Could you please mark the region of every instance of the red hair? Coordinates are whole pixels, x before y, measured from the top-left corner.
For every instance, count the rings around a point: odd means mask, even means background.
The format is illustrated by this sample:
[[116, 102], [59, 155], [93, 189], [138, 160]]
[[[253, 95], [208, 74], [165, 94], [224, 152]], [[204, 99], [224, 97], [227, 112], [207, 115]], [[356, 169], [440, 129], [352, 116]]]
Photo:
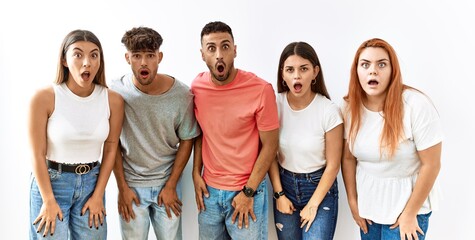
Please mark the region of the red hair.
[[388, 54], [392, 71], [389, 84], [386, 90], [386, 96], [382, 110], [383, 114], [384, 122], [383, 128], [380, 136], [381, 154], [386, 150], [390, 157], [394, 154], [404, 134], [403, 119], [404, 114], [402, 93], [406, 89], [411, 88], [402, 83], [402, 78], [399, 64], [396, 53], [390, 44], [381, 39], [373, 38], [362, 43], [356, 52], [351, 69], [348, 93], [344, 98], [347, 104], [345, 115], [345, 121], [349, 116], [351, 120], [349, 132], [349, 141], [353, 144], [361, 125], [363, 103], [366, 99], [366, 94], [360, 84], [357, 72], [359, 58], [362, 51], [368, 47], [381, 48], [385, 50]]

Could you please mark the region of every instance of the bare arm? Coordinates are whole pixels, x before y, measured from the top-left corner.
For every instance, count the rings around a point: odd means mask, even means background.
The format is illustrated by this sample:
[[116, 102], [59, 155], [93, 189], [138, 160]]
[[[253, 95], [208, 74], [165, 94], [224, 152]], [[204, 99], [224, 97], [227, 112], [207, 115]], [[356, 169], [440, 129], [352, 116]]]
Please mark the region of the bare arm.
[[120, 147], [120, 140], [118, 145], [117, 145], [113, 170], [117, 185], [118, 189], [118, 211], [122, 218], [127, 222], [129, 222], [131, 218], [135, 220], [135, 214], [133, 210], [132, 203], [134, 201], [136, 205], [140, 205], [140, 201], [136, 194], [128, 185], [125, 179], [123, 164], [123, 159], [121, 145]]
[[269, 169], [272, 163], [274, 162], [278, 148], [278, 139], [279, 129], [268, 131], [259, 131], [260, 139], [262, 146], [246, 186], [256, 189], [260, 183], [261, 183]]
[[85, 214], [86, 210], [89, 210], [89, 224], [90, 228], [93, 224], [97, 228], [103, 224], [104, 216], [106, 213], [103, 198], [106, 186], [115, 162], [115, 157], [124, 116], [124, 101], [120, 95], [108, 89], [109, 93], [109, 98], [110, 114], [109, 123], [110, 129], [109, 134], [104, 143], [103, 154], [100, 171], [93, 195], [88, 200], [83, 207], [81, 213]]
[[[273, 192], [282, 192], [283, 188], [281, 183], [279, 171], [279, 164], [276, 158], [272, 163], [269, 169], [268, 173], [271, 183], [273, 187]], [[279, 212], [286, 214], [291, 214], [296, 210], [291, 201], [284, 195], [281, 195], [276, 201], [276, 207]]]
[[307, 224], [306, 232], [309, 229], [315, 218], [319, 206], [322, 201], [333, 184], [340, 169], [342, 152], [343, 144], [343, 125], [342, 123], [325, 134], [325, 150], [326, 166], [324, 172], [318, 185], [315, 191], [307, 204], [302, 211], [300, 215], [302, 219], [301, 227]]
[[399, 226], [400, 228], [401, 239], [407, 238], [412, 239], [411, 235], [417, 237], [417, 232], [424, 234], [417, 221], [417, 215], [424, 202], [427, 198], [433, 186], [441, 167], [441, 155], [442, 143], [439, 143], [429, 148], [418, 152], [419, 157], [421, 161], [421, 166], [417, 180], [411, 195], [403, 211], [396, 222], [392, 227], [394, 228]]
[[342, 160], [342, 166], [341, 164], [342, 172], [342, 176], [344, 181], [347, 197], [348, 203], [353, 217], [356, 223], [362, 230], [365, 234], [368, 232], [367, 225], [367, 221], [359, 216], [358, 204], [357, 200], [356, 179], [356, 169], [357, 161], [350, 151], [348, 141], [345, 141]]
[[46, 164], [47, 138], [46, 130], [48, 119], [54, 111], [54, 92], [53, 88], [48, 88], [39, 91], [34, 95], [30, 103], [29, 114], [29, 120], [28, 124], [29, 130], [29, 137], [32, 154], [32, 170], [40, 192], [43, 202], [40, 212], [33, 224], [38, 224], [37, 231], [41, 231], [44, 226], [43, 235], [45, 237], [48, 233], [53, 234], [55, 230], [56, 220], [57, 216], [61, 221], [63, 218], [62, 212], [54, 196]]
[[[256, 190], [258, 186], [263, 180], [271, 165], [275, 159], [278, 147], [278, 139], [279, 129], [268, 131], [259, 131], [259, 133], [261, 144], [261, 149], [258, 156], [246, 186]], [[233, 200], [232, 205], [235, 209], [232, 216], [233, 224], [237, 216], [238, 218], [238, 228], [242, 228], [243, 220], [246, 228], [249, 226], [248, 219], [248, 213], [254, 221], [257, 220], [253, 211], [253, 198], [247, 197], [241, 192], [235, 196]]]
[[191, 139], [189, 140], [181, 140], [178, 149], [172, 170], [169, 178], [165, 185], [162, 189], [159, 195], [158, 204], [160, 205], [163, 203], [165, 206], [168, 217], [171, 218], [170, 207], [176, 216], [178, 216], [181, 214], [181, 209], [182, 203], [177, 194], [176, 189], [177, 184], [184, 169], [190, 157], [193, 145], [193, 140]]
[[206, 185], [202, 176], [202, 170], [203, 166], [202, 159], [202, 133], [200, 136], [196, 137], [194, 141], [193, 158], [193, 163], [192, 176], [194, 184], [195, 190], [195, 199], [197, 204], [197, 208], [199, 212], [201, 211], [205, 211], [205, 207], [203, 199], [203, 194], [205, 197], [209, 197], [209, 194], [207, 190]]

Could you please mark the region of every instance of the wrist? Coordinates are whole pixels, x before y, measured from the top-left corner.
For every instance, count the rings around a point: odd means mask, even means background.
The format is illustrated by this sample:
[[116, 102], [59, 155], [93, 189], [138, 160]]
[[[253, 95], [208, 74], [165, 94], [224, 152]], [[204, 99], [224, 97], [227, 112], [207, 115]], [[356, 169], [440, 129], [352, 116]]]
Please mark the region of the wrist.
[[253, 188], [249, 187], [248, 187], [245, 185], [244, 185], [241, 191], [243, 192], [245, 196], [250, 198], [255, 196], [256, 192]]
[[285, 195], [284, 191], [277, 191], [279, 192], [274, 192], [273, 198], [277, 200], [282, 196], [286, 196]]

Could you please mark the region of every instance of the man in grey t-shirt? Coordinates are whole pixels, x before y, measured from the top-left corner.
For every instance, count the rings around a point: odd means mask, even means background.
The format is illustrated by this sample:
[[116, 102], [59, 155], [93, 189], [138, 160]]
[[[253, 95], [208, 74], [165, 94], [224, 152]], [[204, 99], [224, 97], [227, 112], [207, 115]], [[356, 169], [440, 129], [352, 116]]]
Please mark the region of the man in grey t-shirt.
[[109, 87], [121, 94], [125, 102], [125, 117], [120, 140], [121, 144], [117, 156], [114, 171], [119, 191], [118, 206], [121, 217], [120, 222], [123, 239], [148, 239], [149, 226], [151, 221], [157, 239], [182, 239], [181, 222], [181, 196], [180, 177], [192, 151], [193, 138], [199, 135], [200, 131], [193, 112], [193, 96], [188, 86], [168, 75], [157, 73], [158, 67], [164, 54], [159, 50], [163, 40], [159, 33], [152, 29], [145, 27], [138, 27], [127, 31], [121, 40], [127, 49], [125, 56], [127, 61], [131, 66], [132, 72], [112, 81]]

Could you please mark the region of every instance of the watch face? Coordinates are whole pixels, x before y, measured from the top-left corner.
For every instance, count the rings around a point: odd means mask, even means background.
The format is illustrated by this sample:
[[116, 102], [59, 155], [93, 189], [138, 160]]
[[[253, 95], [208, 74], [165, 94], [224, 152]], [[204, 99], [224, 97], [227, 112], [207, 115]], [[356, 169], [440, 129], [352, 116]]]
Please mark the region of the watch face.
[[281, 196], [285, 195], [284, 194], [284, 192], [282, 191], [280, 192], [274, 192], [274, 198], [277, 199]]
[[244, 186], [243, 190], [244, 194], [248, 197], [253, 197], [254, 195], [254, 190], [252, 188], [246, 187]]

